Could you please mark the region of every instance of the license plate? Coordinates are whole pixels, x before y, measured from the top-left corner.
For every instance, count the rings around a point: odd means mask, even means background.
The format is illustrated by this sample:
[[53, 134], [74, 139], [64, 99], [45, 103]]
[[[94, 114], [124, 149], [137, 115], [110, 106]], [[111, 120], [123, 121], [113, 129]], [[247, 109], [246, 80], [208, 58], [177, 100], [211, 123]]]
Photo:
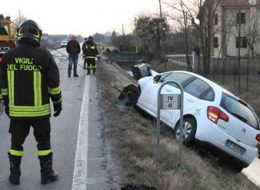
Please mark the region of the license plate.
[[226, 141], [226, 146], [235, 152], [242, 155], [244, 154], [246, 150], [242, 147], [235, 143], [229, 140]]

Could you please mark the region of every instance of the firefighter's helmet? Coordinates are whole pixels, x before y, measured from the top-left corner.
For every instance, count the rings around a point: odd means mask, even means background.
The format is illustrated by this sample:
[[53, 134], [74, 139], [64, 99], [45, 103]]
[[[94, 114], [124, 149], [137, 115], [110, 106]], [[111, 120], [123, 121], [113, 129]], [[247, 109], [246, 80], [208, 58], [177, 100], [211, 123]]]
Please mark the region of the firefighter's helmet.
[[20, 41], [26, 38], [29, 39], [33, 40], [34, 42], [39, 43], [41, 38], [42, 32], [42, 31], [36, 22], [32, 20], [26, 20], [21, 24], [17, 30], [16, 35], [18, 41]]
[[93, 41], [93, 37], [91, 36], [89, 36], [88, 39], [89, 41]]

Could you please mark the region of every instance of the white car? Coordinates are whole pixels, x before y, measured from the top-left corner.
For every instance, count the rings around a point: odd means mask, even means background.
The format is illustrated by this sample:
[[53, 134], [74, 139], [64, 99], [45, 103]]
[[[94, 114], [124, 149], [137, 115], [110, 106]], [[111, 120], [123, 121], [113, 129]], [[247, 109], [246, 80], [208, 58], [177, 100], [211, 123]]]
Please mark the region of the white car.
[[67, 46], [68, 40], [62, 40], [60, 44], [60, 48], [62, 48]]
[[[139, 85], [141, 92], [137, 104], [138, 107], [155, 117], [157, 117], [157, 95], [159, 88], [163, 82], [175, 80], [181, 84], [184, 90], [184, 107], [183, 111], [184, 119], [183, 144], [191, 144], [196, 140], [210, 144], [223, 151], [237, 160], [242, 164], [240, 166], [246, 167], [252, 162], [257, 155], [258, 151], [257, 145], [260, 140], [260, 131], [259, 120], [252, 107], [235, 95], [213, 82], [204, 77], [191, 72], [183, 71], [172, 71], [142, 78], [138, 80]], [[171, 127], [177, 140], [180, 138], [179, 119], [180, 121], [180, 110], [161, 110], [161, 115], [160, 119], [166, 124]], [[173, 84], [167, 84], [161, 89], [161, 94], [179, 94], [180, 92], [179, 88]]]

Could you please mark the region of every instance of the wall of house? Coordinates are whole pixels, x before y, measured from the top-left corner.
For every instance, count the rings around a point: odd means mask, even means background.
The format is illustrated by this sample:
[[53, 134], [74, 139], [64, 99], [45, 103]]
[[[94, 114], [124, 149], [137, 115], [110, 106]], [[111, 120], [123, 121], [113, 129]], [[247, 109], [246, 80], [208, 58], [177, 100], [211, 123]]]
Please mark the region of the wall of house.
[[[218, 21], [219, 21], [218, 25], [214, 25], [214, 30], [218, 32], [214, 32], [214, 37], [218, 37], [219, 46], [216, 48], [213, 47], [213, 51], [212, 56], [217, 57], [220, 55], [234, 56], [238, 56], [238, 49], [236, 46], [236, 37], [238, 37], [238, 26], [236, 23], [236, 18], [238, 10], [239, 9], [233, 9], [229, 8], [223, 9], [219, 8], [217, 11], [218, 17], [219, 17]], [[242, 9], [239, 11], [246, 13], [246, 22], [245, 24], [241, 24], [240, 35], [242, 37], [247, 37], [248, 40], [252, 35], [253, 28], [251, 27], [255, 22], [257, 26], [257, 34], [255, 33], [257, 37], [254, 47], [255, 55], [259, 55], [260, 57], [260, 8], [254, 7], [250, 7], [252, 8], [247, 7], [247, 8]], [[240, 55], [243, 56], [248, 56], [249, 45], [248, 47], [248, 44], [246, 48], [240, 48]], [[226, 42], [221, 45], [222, 35], [226, 35]], [[222, 21], [227, 22], [225, 23], [226, 27], [224, 32], [222, 31], [221, 26], [223, 26]], [[225, 11], [225, 17], [223, 20], [220, 16], [224, 13], [221, 11]], [[226, 53], [224, 47], [223, 49], [223, 45], [226, 45]]]
[[257, 32], [257, 37], [254, 47], [255, 51], [255, 55], [260, 57], [260, 8], [256, 8], [257, 12], [257, 20], [256, 18], [257, 24], [257, 28], [258, 34]]
[[[231, 9], [227, 10], [227, 23], [226, 25], [227, 31], [231, 31], [226, 35], [228, 35], [227, 40], [227, 56], [238, 56], [238, 49], [236, 46], [236, 39], [238, 36], [239, 25], [236, 23], [236, 19], [238, 11], [237, 9]], [[248, 27], [248, 25], [249, 19], [248, 21], [250, 9], [240, 9], [241, 13], [246, 13], [246, 23], [240, 25], [240, 36], [242, 37], [246, 37], [246, 27]], [[240, 50], [240, 55], [242, 56], [246, 56], [248, 53], [248, 48], [241, 47]]]
[[[214, 35], [213, 39], [211, 40], [213, 40], [212, 47], [213, 52], [212, 56], [215, 57], [219, 57], [223, 56], [221, 54], [222, 48], [223, 50], [222, 43], [222, 39], [221, 35], [222, 35], [221, 25], [222, 19], [221, 21], [222, 17], [221, 9], [219, 6], [216, 11], [216, 13], [218, 17], [218, 24], [216, 25], [214, 25], [214, 32], [213, 30]], [[214, 37], [217, 37], [218, 39], [218, 46], [216, 49], [214, 46]]]

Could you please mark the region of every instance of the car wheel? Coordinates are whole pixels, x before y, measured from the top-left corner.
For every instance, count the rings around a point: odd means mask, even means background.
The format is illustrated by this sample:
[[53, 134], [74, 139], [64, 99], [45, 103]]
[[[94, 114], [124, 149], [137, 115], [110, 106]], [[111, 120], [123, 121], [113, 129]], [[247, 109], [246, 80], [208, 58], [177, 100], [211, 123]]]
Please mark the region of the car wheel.
[[[196, 127], [196, 122], [193, 118], [189, 117], [185, 117], [183, 120], [183, 144], [187, 145], [191, 145], [193, 142], [195, 136], [197, 125]], [[180, 138], [180, 123], [178, 122], [173, 132], [174, 136], [175, 137], [178, 142]]]

